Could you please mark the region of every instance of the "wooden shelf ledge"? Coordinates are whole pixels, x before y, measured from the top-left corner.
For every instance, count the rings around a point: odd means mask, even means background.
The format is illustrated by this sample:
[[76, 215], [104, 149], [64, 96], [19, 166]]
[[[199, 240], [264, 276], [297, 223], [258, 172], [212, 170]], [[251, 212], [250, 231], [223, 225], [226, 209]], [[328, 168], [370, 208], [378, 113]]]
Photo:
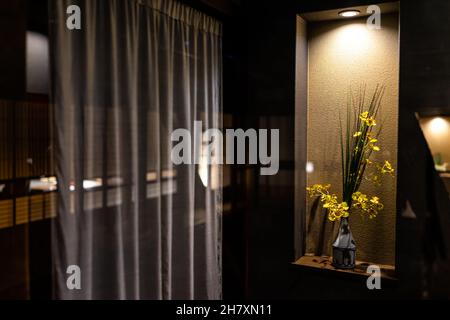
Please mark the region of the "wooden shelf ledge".
[[368, 266], [372, 265], [376, 265], [380, 267], [381, 271], [381, 276], [383, 279], [396, 280], [395, 273], [395, 267], [390, 265], [384, 265], [373, 263], [366, 262], [362, 261], [356, 261], [355, 269], [339, 269], [335, 268], [332, 264], [332, 258], [328, 256], [321, 256], [305, 255], [293, 263], [295, 265], [318, 270], [324, 270], [330, 272], [336, 272], [357, 275], [355, 276], [367, 277], [372, 274], [366, 272]]

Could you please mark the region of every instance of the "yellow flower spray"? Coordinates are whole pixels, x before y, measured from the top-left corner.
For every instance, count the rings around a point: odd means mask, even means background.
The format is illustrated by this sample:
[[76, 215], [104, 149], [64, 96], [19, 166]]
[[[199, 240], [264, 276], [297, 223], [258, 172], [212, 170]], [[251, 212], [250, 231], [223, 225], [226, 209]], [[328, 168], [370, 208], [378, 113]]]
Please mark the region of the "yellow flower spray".
[[[373, 127], [377, 126], [376, 118], [378, 113], [385, 88], [377, 86], [375, 91], [365, 111], [365, 87], [362, 87], [359, 92], [360, 96], [358, 103], [355, 102], [352, 94], [349, 95], [349, 100], [347, 104], [347, 113], [346, 130], [344, 131], [341, 124], [341, 143], [342, 177], [343, 192], [342, 201], [338, 201], [338, 195], [330, 193], [331, 184], [316, 184], [306, 188], [310, 197], [319, 197], [324, 207], [328, 212], [328, 219], [331, 221], [337, 221], [348, 217], [350, 208], [356, 209], [367, 216], [371, 219], [377, 216], [384, 206], [378, 196], [368, 196], [359, 191], [360, 186], [364, 178], [371, 181], [377, 185], [381, 184], [380, 176], [377, 173], [394, 176], [394, 170], [391, 164], [387, 160], [382, 163], [376, 163], [370, 159], [373, 152], [378, 152], [382, 149], [377, 145], [381, 128], [375, 132]], [[375, 168], [376, 172], [372, 172], [365, 176], [367, 166]]]

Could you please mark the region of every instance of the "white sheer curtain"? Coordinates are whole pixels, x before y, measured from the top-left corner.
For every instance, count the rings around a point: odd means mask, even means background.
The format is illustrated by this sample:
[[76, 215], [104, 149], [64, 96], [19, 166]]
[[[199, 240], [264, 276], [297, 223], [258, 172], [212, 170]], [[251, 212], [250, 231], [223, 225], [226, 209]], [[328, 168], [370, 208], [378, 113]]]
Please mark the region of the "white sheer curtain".
[[[203, 128], [221, 128], [221, 25], [216, 20], [186, 6], [171, 0], [53, 0], [51, 8], [52, 95], [54, 99], [57, 173], [59, 195], [58, 216], [53, 225], [53, 257], [55, 277], [55, 299], [217, 299], [221, 297], [221, 172], [207, 167], [207, 180], [200, 178], [198, 165], [172, 165], [170, 154], [173, 146], [169, 136], [174, 129], [187, 128], [193, 133], [194, 121], [203, 121]], [[70, 30], [66, 27], [67, 9], [72, 4], [81, 8], [81, 30]], [[79, 266], [81, 271], [81, 289], [68, 289], [66, 269], [72, 265]]]

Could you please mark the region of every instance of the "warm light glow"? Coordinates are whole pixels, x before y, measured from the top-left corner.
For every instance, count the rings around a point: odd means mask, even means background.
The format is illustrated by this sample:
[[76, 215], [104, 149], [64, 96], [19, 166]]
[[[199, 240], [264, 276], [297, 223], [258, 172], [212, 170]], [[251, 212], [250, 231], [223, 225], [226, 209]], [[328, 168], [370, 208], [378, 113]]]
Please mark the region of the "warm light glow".
[[[86, 191], [87, 190], [102, 186], [102, 179], [98, 178], [99, 179], [91, 180], [83, 180], [83, 187]], [[69, 187], [70, 191], [75, 191], [76, 189], [74, 183], [72, 182]]]
[[209, 173], [209, 169], [207, 151], [208, 144], [204, 141], [202, 147], [201, 151], [200, 160], [198, 168], [198, 173], [202, 183], [204, 187], [208, 187]]
[[198, 173], [202, 183], [205, 186], [203, 187], [208, 187], [208, 177], [209, 179], [208, 170], [207, 157], [202, 157], [198, 169]]
[[353, 24], [348, 24], [343, 26], [336, 30], [336, 35], [335, 39], [336, 43], [335, 47], [337, 50], [336, 52], [346, 60], [341, 60], [344, 65], [348, 65], [349, 63], [354, 62], [357, 57], [367, 58], [367, 55], [373, 52], [373, 42], [374, 40], [370, 33], [364, 24], [358, 23]]
[[83, 188], [86, 189], [91, 189], [93, 188], [102, 186], [102, 180], [100, 179], [97, 179], [93, 180], [84, 180], [83, 183]]
[[450, 163], [450, 117], [444, 116], [438, 116], [429, 118], [425, 117], [420, 119], [420, 124], [432, 154], [438, 162], [435, 167], [439, 170], [445, 171], [449, 167], [448, 163]]
[[214, 152], [212, 155], [210, 161], [208, 161], [208, 146], [207, 141], [204, 140], [203, 142], [201, 154], [197, 172], [204, 187], [213, 190], [220, 188], [221, 183], [220, 176], [220, 172], [222, 169], [217, 164], [219, 160]]
[[30, 180], [30, 190], [51, 191], [55, 191], [57, 188], [57, 182], [56, 177], [42, 177], [44, 178]]
[[340, 12], [339, 11], [339, 16], [346, 17], [352, 17], [356, 16], [360, 14], [360, 11], [358, 10], [345, 10]]
[[309, 173], [313, 173], [314, 171], [314, 163], [309, 161], [306, 164], [306, 172]]
[[450, 131], [450, 124], [440, 117], [436, 117], [430, 121], [430, 131], [434, 134], [439, 135], [445, 133], [446, 131]]

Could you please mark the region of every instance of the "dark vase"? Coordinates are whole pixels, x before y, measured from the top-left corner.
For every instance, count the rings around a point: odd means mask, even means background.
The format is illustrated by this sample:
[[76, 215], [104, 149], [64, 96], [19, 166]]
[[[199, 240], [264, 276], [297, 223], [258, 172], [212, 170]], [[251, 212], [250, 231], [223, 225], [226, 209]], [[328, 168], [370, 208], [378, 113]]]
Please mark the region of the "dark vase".
[[340, 223], [339, 229], [337, 237], [332, 246], [333, 248], [333, 267], [340, 269], [353, 269], [355, 266], [356, 249], [356, 245], [351, 232], [349, 224], [348, 218], [341, 218]]

